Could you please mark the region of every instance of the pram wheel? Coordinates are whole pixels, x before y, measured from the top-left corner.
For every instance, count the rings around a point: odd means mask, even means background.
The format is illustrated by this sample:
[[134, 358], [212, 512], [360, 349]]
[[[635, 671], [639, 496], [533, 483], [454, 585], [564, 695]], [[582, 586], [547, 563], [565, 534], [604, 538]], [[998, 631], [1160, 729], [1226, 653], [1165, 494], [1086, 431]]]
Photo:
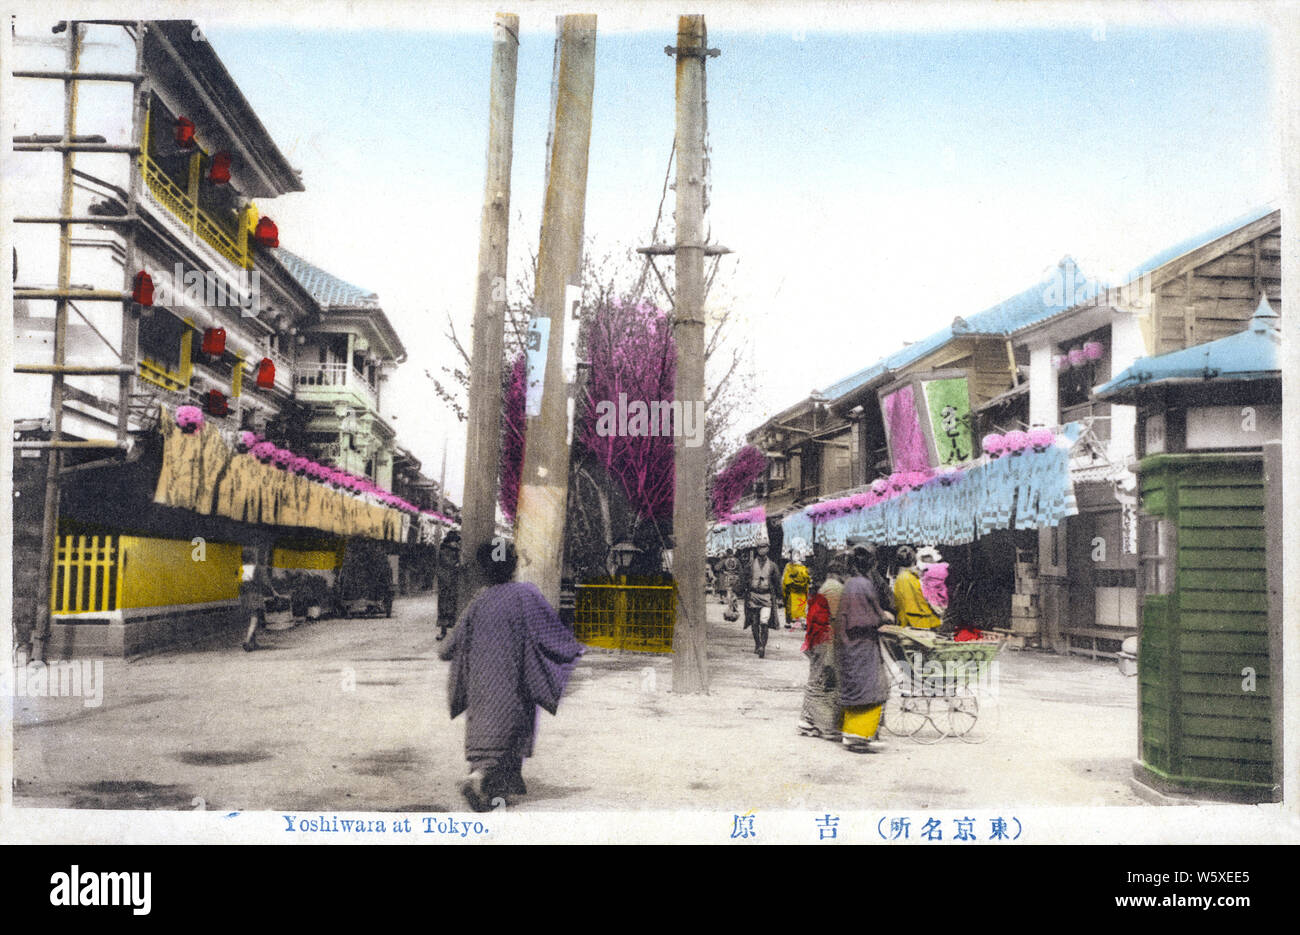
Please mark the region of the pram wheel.
[[930, 698], [901, 693], [896, 688], [886, 703], [882, 716], [882, 724], [885, 730], [896, 736], [916, 736], [930, 721]]
[[[948, 735], [965, 739], [970, 734], [976, 723], [979, 713], [978, 699], [973, 695], [961, 695], [947, 698]], [[977, 740], [971, 742], [981, 742]]]

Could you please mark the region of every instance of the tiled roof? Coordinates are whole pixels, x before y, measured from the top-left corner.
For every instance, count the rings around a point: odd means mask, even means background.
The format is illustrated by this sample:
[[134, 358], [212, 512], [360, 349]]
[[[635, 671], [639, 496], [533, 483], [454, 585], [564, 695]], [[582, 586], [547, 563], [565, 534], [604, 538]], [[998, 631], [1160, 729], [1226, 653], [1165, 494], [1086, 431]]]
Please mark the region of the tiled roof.
[[821, 394], [832, 400], [870, 384], [884, 375], [901, 369], [945, 345], [955, 337], [966, 335], [1005, 335], [1051, 317], [1095, 296], [1106, 285], [1087, 278], [1072, 258], [1066, 257], [1061, 260], [1053, 274], [1041, 282], [998, 304], [965, 318], [959, 317], [942, 330], [899, 350], [864, 369], [824, 389]]
[[1138, 387], [1173, 381], [1202, 380], [1252, 380], [1280, 377], [1279, 348], [1281, 340], [1277, 314], [1264, 297], [1253, 316], [1247, 330], [1224, 338], [1154, 357], [1140, 359], [1113, 379], [1097, 388], [1095, 393], [1098, 398], [1130, 397]]
[[378, 294], [340, 279], [283, 248], [273, 248], [272, 252], [285, 268], [312, 296], [324, 308], [356, 307], [373, 308], [379, 306]]

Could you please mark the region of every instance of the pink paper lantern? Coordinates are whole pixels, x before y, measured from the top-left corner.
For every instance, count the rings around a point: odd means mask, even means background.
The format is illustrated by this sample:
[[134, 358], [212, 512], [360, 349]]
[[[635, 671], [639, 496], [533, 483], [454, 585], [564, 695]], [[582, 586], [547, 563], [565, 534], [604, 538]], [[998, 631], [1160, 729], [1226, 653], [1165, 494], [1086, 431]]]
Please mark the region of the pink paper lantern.
[[198, 406], [179, 406], [175, 413], [175, 421], [182, 431], [188, 434], [197, 431], [204, 423], [203, 412]]
[[1082, 350], [1085, 358], [1089, 361], [1096, 361], [1101, 359], [1104, 353], [1104, 348], [1102, 344], [1094, 341], [1084, 343]]
[[1087, 362], [1087, 358], [1084, 351], [1080, 348], [1070, 349], [1068, 356], [1071, 367], [1077, 367], [1081, 366]]
[[1054, 444], [1055, 438], [1054, 434], [1050, 429], [1044, 428], [1037, 428], [1032, 430], [1028, 434], [1029, 440], [1029, 444], [1037, 450], [1042, 451]]

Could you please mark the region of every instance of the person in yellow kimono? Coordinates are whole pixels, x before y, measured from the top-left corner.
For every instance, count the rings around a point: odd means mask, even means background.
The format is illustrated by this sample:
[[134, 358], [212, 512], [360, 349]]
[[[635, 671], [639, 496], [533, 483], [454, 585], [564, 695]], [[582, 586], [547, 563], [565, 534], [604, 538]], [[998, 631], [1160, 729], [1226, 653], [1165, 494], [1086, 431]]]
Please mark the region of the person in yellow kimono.
[[801, 556], [795, 555], [786, 566], [782, 580], [785, 599], [786, 620], [785, 629], [792, 629], [794, 622], [806, 620], [808, 592], [811, 581], [810, 572], [801, 560]]
[[894, 583], [894, 596], [898, 625], [916, 628], [935, 629], [941, 625], [941, 619], [926, 599], [923, 592], [922, 585], [916, 566], [917, 562], [916, 551], [909, 546], [902, 546], [895, 552], [900, 569]]

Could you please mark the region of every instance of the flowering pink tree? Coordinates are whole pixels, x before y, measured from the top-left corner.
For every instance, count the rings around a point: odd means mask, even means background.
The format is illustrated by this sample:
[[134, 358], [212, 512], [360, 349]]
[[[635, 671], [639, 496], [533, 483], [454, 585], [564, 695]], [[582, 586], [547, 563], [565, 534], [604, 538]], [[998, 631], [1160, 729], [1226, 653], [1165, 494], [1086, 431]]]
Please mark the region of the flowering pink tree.
[[520, 483], [525, 447], [526, 356], [520, 353], [509, 369], [503, 390], [502, 412], [500, 484], [499, 501], [502, 511], [508, 522], [513, 522], [517, 509]]
[[766, 458], [758, 449], [751, 445], [747, 445], [740, 449], [725, 467], [715, 475], [711, 489], [710, 502], [714, 518], [719, 519], [729, 514], [748, 488], [766, 470]]
[[[632, 508], [641, 518], [655, 520], [672, 517], [674, 479], [673, 436], [663, 434], [663, 418], [646, 418], [644, 431], [637, 432], [629, 419], [627, 429], [618, 423], [640, 403], [652, 415], [674, 399], [675, 353], [671, 321], [664, 312], [647, 303], [615, 304], [604, 306], [589, 320], [583, 343], [590, 368], [583, 399], [584, 416], [576, 439], [600, 467], [619, 483]], [[598, 420], [597, 413], [603, 403], [607, 418]]]

